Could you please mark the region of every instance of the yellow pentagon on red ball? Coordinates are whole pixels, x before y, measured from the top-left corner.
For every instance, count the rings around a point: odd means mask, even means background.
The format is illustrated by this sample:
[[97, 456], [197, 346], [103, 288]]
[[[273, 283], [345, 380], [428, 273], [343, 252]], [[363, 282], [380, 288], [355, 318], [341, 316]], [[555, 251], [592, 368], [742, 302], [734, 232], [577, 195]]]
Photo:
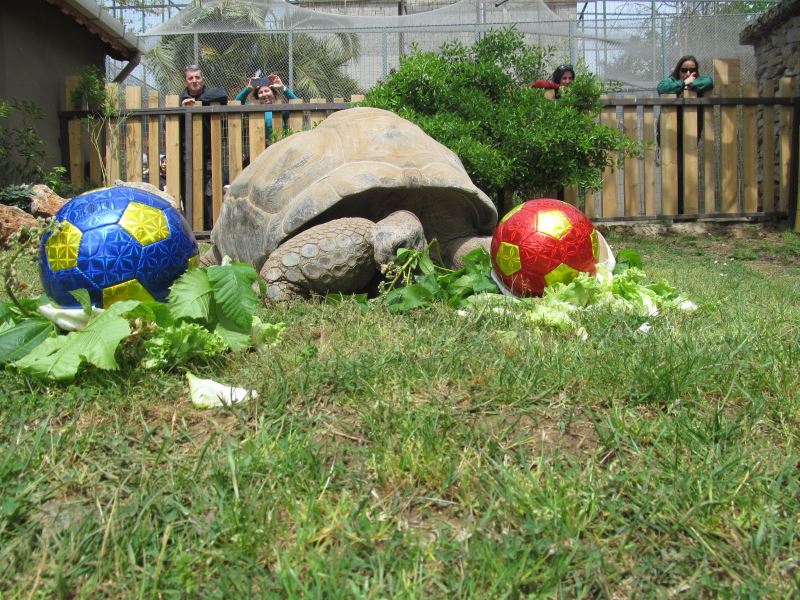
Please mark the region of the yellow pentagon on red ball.
[[551, 286], [557, 283], [569, 284], [578, 274], [580, 272], [576, 269], [564, 263], [562, 263], [547, 274], [544, 277], [547, 286]]
[[592, 248], [592, 254], [595, 260], [599, 260], [599, 238], [597, 230], [593, 229], [590, 235], [591, 242]]
[[124, 300], [155, 301], [153, 297], [142, 285], [138, 280], [129, 280], [119, 284], [107, 287], [103, 289], [103, 307], [107, 307], [116, 302]]
[[75, 267], [77, 264], [77, 258], [81, 240], [82, 234], [80, 230], [69, 222], [59, 222], [57, 231], [50, 236], [46, 243], [46, 249], [47, 259], [52, 271], [58, 271]]
[[537, 232], [547, 235], [555, 239], [560, 239], [566, 235], [573, 226], [566, 214], [559, 210], [542, 210], [536, 216], [536, 228]]
[[137, 202], [130, 202], [119, 220], [119, 225], [143, 246], [157, 242], [169, 236], [169, 228], [166, 217], [162, 210]]
[[514, 207], [505, 214], [500, 221], [500, 224], [504, 223], [509, 219], [516, 213], [523, 208], [524, 204], [519, 204]]
[[497, 265], [506, 276], [510, 276], [521, 269], [521, 264], [519, 248], [514, 244], [503, 242], [499, 246], [495, 258]]

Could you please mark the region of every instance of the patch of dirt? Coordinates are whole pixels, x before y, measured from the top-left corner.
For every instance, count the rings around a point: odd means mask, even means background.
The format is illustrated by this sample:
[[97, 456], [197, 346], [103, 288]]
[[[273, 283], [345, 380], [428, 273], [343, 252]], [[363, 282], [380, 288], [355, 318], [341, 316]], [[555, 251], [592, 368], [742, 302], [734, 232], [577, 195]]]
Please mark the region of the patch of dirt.
[[568, 417], [523, 412], [525, 413], [483, 414], [477, 416], [476, 426], [496, 439], [503, 449], [509, 451], [520, 446], [527, 446], [533, 455], [548, 454], [567, 455], [587, 459], [595, 454], [600, 444], [600, 439], [592, 423], [579, 415]]
[[786, 236], [789, 228], [774, 223], [762, 222], [713, 222], [698, 221], [694, 222], [662, 223], [632, 223], [628, 222], [599, 224], [598, 229], [602, 233], [611, 237], [640, 236], [658, 238], [663, 238], [670, 244], [692, 247], [717, 260], [739, 260], [760, 269], [768, 271], [784, 266], [800, 266], [800, 254], [791, 248]]

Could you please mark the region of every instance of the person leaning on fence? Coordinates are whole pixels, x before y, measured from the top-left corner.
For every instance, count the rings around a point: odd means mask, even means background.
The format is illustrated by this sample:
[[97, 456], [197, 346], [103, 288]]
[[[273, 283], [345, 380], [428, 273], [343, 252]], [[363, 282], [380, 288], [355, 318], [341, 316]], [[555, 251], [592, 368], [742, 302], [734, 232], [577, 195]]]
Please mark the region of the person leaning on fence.
[[685, 90], [690, 90], [695, 92], [698, 97], [702, 97], [704, 93], [713, 89], [713, 80], [709, 75], [699, 75], [699, 64], [696, 58], [691, 55], [685, 55], [678, 60], [675, 68], [668, 77], [660, 81], [657, 87], [658, 94], [674, 94], [678, 97], [682, 97]]
[[[250, 79], [247, 86], [239, 92], [235, 98], [243, 104], [247, 103], [248, 96], [252, 96], [256, 103], [262, 104], [285, 103], [287, 99], [299, 99], [292, 90], [286, 87], [278, 75], [272, 72], [266, 80], [254, 77]], [[266, 134], [267, 141], [271, 139], [273, 128], [273, 116], [271, 110], [264, 113], [265, 118]], [[288, 112], [283, 112], [283, 123], [285, 129], [287, 127], [288, 119]]]
[[[184, 79], [185, 87], [179, 98], [182, 107], [190, 107], [200, 105], [227, 104], [228, 100], [227, 93], [224, 88], [206, 86], [202, 71], [198, 65], [189, 65], [184, 70]], [[210, 115], [205, 114], [202, 119], [203, 175], [203, 230], [210, 230], [213, 225], [212, 205], [211, 156], [211, 138]], [[184, 147], [184, 165], [191, 165], [191, 157], [186, 156]], [[184, 181], [181, 177], [181, 197], [185, 199]], [[180, 138], [184, 141], [183, 118], [180, 122], [181, 131]], [[223, 173], [223, 185], [227, 183], [227, 173]]]
[[[709, 76], [699, 74], [699, 63], [693, 55], [684, 55], [678, 61], [675, 68], [668, 77], [660, 81], [657, 87], [658, 93], [662, 95], [673, 94], [678, 98], [683, 97], [686, 91], [692, 91], [699, 97], [713, 89], [713, 79]], [[679, 183], [684, 181], [684, 135], [683, 118], [684, 106], [678, 106], [675, 112], [676, 124], [675, 130], [677, 145], [677, 171]], [[702, 139], [704, 118], [703, 113], [703, 106], [698, 106], [696, 113], [696, 139], [698, 143]], [[678, 185], [678, 214], [684, 214], [684, 192], [683, 185]], [[661, 115], [656, 125], [656, 138], [659, 148], [661, 144]]]
[[575, 72], [573, 66], [568, 64], [562, 64], [556, 68], [552, 76], [552, 80], [537, 80], [529, 85], [532, 87], [549, 90], [555, 90], [554, 98], [560, 97], [560, 88], [569, 86], [575, 80]]

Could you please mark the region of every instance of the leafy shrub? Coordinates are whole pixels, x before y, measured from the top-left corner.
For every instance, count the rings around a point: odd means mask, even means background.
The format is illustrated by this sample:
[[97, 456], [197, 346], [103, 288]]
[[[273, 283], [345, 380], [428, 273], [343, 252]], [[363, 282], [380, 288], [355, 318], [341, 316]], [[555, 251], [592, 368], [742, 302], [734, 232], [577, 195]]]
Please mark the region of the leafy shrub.
[[546, 99], [542, 91], [527, 85], [542, 74], [549, 56], [548, 50], [535, 46], [526, 46], [522, 34], [510, 29], [491, 32], [469, 47], [455, 41], [442, 45], [438, 53], [417, 51], [402, 61], [400, 68], [370, 90], [362, 104], [390, 110], [416, 123], [427, 133], [457, 153], [473, 181], [496, 201], [501, 208], [507, 208], [513, 196], [522, 197], [574, 184], [595, 188], [600, 186], [602, 169], [614, 163], [618, 156], [635, 153], [636, 145], [616, 130], [597, 123], [602, 85], [595, 76], [580, 74], [571, 86], [562, 90], [562, 98], [556, 102]]
[[[0, 186], [36, 182], [40, 181], [43, 175], [41, 163], [45, 156], [45, 145], [32, 123], [42, 119], [41, 109], [34, 102], [12, 99], [8, 100], [0, 98]], [[15, 122], [9, 124], [13, 117]]]

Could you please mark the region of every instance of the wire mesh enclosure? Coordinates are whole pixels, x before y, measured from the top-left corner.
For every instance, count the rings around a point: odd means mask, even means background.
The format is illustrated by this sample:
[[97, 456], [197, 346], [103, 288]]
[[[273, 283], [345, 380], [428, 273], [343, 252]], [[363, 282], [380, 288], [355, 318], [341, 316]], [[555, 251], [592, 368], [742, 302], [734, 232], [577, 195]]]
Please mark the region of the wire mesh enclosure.
[[[288, 2], [281, 0], [208, 0], [183, 3], [170, 2], [135, 13], [109, 0], [108, 7], [131, 27], [139, 30], [146, 54], [142, 65], [136, 69], [129, 83], [166, 94], [182, 90], [181, 69], [189, 64], [200, 64], [210, 85], [225, 87], [232, 98], [257, 70], [277, 73], [300, 97], [333, 99], [363, 92], [400, 65], [402, 57], [416, 50], [437, 50], [443, 43], [458, 40], [468, 45], [488, 30], [513, 26], [524, 34], [528, 43], [552, 48], [553, 65], [567, 61], [606, 80], [616, 81], [621, 89], [650, 89], [671, 70], [679, 56], [692, 53], [703, 63], [719, 57], [740, 59], [743, 78], [751, 79], [756, 68], [752, 48], [738, 44], [739, 33], [756, 15], [724, 12], [729, 3], [707, 2], [681, 3], [592, 2], [574, 3], [521, 0], [430, 2], [363, 0]], [[108, 67], [111, 77], [124, 66], [112, 62]]]

